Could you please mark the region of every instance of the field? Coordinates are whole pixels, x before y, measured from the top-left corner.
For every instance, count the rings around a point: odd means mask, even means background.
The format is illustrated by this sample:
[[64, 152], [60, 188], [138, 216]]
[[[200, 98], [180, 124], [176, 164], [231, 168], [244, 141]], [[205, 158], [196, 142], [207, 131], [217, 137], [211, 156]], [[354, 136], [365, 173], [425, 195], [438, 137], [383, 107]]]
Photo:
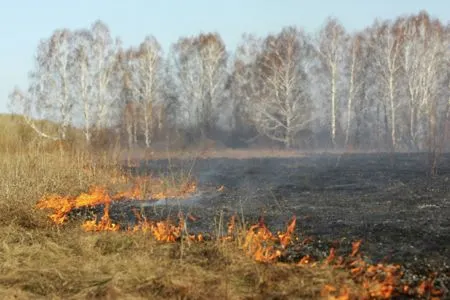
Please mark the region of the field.
[[[401, 297], [444, 298], [449, 282], [449, 231], [448, 178], [450, 171], [447, 155], [443, 158], [439, 176], [430, 180], [426, 175], [425, 158], [420, 155], [399, 154], [392, 169], [389, 157], [383, 154], [345, 155], [340, 157], [333, 155], [264, 154], [227, 151], [201, 157], [140, 160], [131, 165], [106, 153], [89, 154], [83, 151], [49, 151], [46, 144], [25, 148], [14, 148], [15, 143], [10, 143], [0, 160], [0, 298], [5, 299], [299, 299], [344, 299]], [[68, 210], [64, 220], [57, 224], [48, 218], [52, 209], [39, 209], [36, 205], [41, 200], [56, 194], [62, 199], [80, 199], [93, 187], [103, 187], [108, 191], [94, 204]], [[173, 228], [161, 235], [156, 235], [154, 223], [149, 231], [125, 229], [140, 222], [139, 218], [158, 221], [157, 225], [173, 223]], [[125, 191], [136, 183], [151, 193], [131, 194]], [[107, 207], [110, 216], [109, 223], [101, 224]], [[185, 190], [186, 183], [195, 182], [195, 189]], [[91, 221], [95, 213], [99, 222]], [[183, 218], [183, 226], [175, 226]]]
[[[175, 202], [186, 211], [195, 213], [200, 219], [189, 225], [192, 231], [214, 231], [214, 217], [220, 212], [227, 217], [234, 214], [242, 215], [250, 224], [263, 215], [266, 224], [275, 230], [282, 230], [292, 215], [297, 216], [297, 228], [299, 236], [313, 238], [310, 246], [290, 254], [295, 258], [308, 254], [318, 259], [326, 257], [330, 248], [337, 246], [345, 251], [349, 249], [352, 241], [362, 240], [362, 251], [373, 263], [388, 262], [405, 266], [407, 274], [413, 278], [438, 272], [441, 283], [448, 287], [450, 272], [450, 218], [449, 188], [450, 168], [450, 155], [443, 156], [439, 175], [433, 178], [427, 177], [426, 154], [396, 154], [393, 167], [391, 157], [385, 154], [361, 154], [331, 155], [327, 154], [284, 158], [280, 157], [235, 159], [218, 157], [196, 161], [191, 172], [199, 181], [199, 194], [185, 201]], [[137, 169], [142, 173], [148, 171], [166, 176], [170, 174], [167, 170], [187, 169], [187, 161], [152, 160], [144, 163]], [[144, 205], [148, 215], [163, 214], [168, 208], [159, 201], [156, 206], [150, 202]], [[120, 211], [123, 206], [119, 205], [115, 208]], [[223, 185], [223, 192], [217, 189]]]

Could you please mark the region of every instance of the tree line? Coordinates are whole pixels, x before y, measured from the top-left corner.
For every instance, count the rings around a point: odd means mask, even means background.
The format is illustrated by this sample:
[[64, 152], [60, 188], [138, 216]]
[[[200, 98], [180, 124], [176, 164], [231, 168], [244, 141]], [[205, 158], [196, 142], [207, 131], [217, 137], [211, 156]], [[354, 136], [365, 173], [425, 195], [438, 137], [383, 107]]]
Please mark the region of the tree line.
[[[89, 145], [107, 137], [130, 147], [152, 147], [169, 139], [182, 141], [187, 144], [206, 139], [215, 140], [229, 147], [246, 147], [253, 144], [270, 145], [303, 150], [326, 149], [342, 149], [392, 151], [445, 151], [448, 147], [450, 108], [450, 26], [424, 12], [413, 15], [400, 17], [395, 20], [375, 20], [372, 25], [356, 32], [347, 32], [338, 19], [328, 18], [318, 32], [308, 33], [297, 27], [285, 27], [280, 32], [261, 37], [245, 33], [236, 49], [228, 49], [218, 33], [203, 33], [178, 39], [166, 54], [154, 36], [148, 36], [140, 45], [125, 48], [118, 37], [113, 37], [107, 25], [101, 21], [95, 22], [90, 28], [78, 30], [58, 29], [48, 38], [41, 40], [36, 50], [35, 64], [29, 75], [29, 86], [25, 89], [15, 88], [9, 96], [13, 112], [24, 115], [27, 123], [42, 137], [58, 140], [67, 138], [68, 128], [75, 126], [82, 129], [85, 142]], [[50, 119], [58, 124], [58, 134], [49, 134], [36, 125], [35, 119]]]

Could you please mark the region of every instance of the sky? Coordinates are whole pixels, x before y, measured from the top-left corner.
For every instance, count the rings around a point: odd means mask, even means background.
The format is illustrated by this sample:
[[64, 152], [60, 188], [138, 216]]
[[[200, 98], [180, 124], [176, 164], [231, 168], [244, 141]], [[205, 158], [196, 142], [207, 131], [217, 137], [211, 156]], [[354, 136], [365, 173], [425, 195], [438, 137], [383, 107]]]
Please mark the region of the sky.
[[113, 35], [121, 38], [125, 46], [138, 45], [148, 35], [153, 35], [166, 50], [181, 37], [194, 35], [204, 32], [218, 32], [229, 49], [233, 50], [240, 41], [243, 33], [251, 33], [261, 36], [279, 31], [286, 26], [298, 26], [309, 32], [317, 31], [329, 16], [338, 18], [349, 32], [356, 31], [372, 24], [375, 19], [394, 19], [401, 15], [417, 13], [425, 9], [432, 17], [436, 17], [446, 24], [450, 21], [450, 1], [446, 0], [310, 0], [229, 0], [225, 1], [189, 0], [182, 1], [168, 0], [130, 0], [126, 1], [114, 0], [0, 0], [0, 113], [8, 112], [8, 95], [15, 86], [27, 89], [27, 73], [32, 70], [34, 53], [40, 40], [50, 37], [54, 30], [65, 28], [73, 30], [87, 28], [97, 20], [101, 20], [108, 25]]

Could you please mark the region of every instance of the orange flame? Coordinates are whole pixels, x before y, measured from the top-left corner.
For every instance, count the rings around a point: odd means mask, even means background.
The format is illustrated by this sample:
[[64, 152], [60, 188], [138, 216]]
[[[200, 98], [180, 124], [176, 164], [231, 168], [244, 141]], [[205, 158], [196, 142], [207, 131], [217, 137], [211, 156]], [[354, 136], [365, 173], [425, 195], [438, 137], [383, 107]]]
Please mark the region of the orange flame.
[[152, 233], [155, 238], [157, 241], [168, 242], [174, 242], [180, 237], [181, 233], [181, 228], [173, 225], [166, 221], [163, 221], [156, 223], [156, 225], [152, 227]]
[[331, 248], [330, 251], [329, 255], [326, 260], [326, 264], [330, 264], [335, 258], [336, 254], [335, 252], [335, 248]]
[[353, 257], [357, 255], [360, 249], [360, 248], [362, 241], [363, 240], [359, 240], [352, 243], [352, 251], [351, 256]]
[[152, 194], [148, 198], [157, 199], [183, 197], [196, 192], [196, 183], [192, 181], [188, 181], [177, 188], [167, 188], [161, 180], [148, 177], [137, 177], [134, 184], [131, 189], [119, 192], [111, 197], [105, 187], [97, 186], [91, 187], [87, 193], [82, 193], [76, 197], [53, 195], [42, 197], [37, 203], [36, 207], [40, 209], [50, 209], [53, 211], [48, 217], [56, 224], [63, 224], [68, 218], [68, 214], [75, 208], [79, 208], [89, 206], [95, 206], [103, 204], [108, 204], [115, 200], [142, 200], [146, 197], [143, 193], [143, 185], [148, 183]]
[[307, 256], [302, 257], [300, 261], [299, 260], [298, 265], [305, 265], [310, 263], [311, 262], [311, 258], [310, 255], [305, 255]]
[[91, 187], [90, 191], [87, 193], [83, 193], [76, 197], [74, 201], [74, 207], [77, 208], [88, 206], [94, 206], [102, 204], [108, 204], [112, 201], [105, 188], [103, 187]]
[[139, 200], [143, 200], [143, 197], [140, 185], [136, 184], [129, 190], [124, 191], [116, 194], [112, 197], [114, 200], [126, 199]]
[[109, 203], [107, 203], [104, 208], [104, 212], [102, 217], [99, 223], [96, 222], [96, 220], [88, 221], [84, 222], [82, 226], [83, 230], [88, 231], [86, 232], [92, 231], [96, 232], [101, 231], [118, 231], [120, 228], [120, 226], [113, 223], [112, 222], [109, 215]]
[[243, 248], [245, 249], [248, 255], [253, 256], [254, 259], [261, 262], [274, 262], [281, 256], [282, 252], [278, 249], [275, 248], [278, 243], [284, 250], [291, 241], [291, 236], [295, 228], [296, 222], [295, 215], [289, 224], [285, 233], [280, 233], [276, 236], [273, 235], [266, 226], [261, 218], [258, 224], [251, 226], [246, 235]]
[[53, 213], [48, 216], [55, 224], [60, 224], [64, 223], [67, 219], [67, 214], [73, 209], [74, 205], [73, 200], [69, 197], [64, 197], [57, 195], [52, 195], [45, 197], [41, 198], [37, 204], [36, 207], [40, 209], [52, 209]]
[[296, 224], [296, 217], [294, 216], [287, 227], [287, 229], [285, 233], [278, 234], [278, 235], [280, 242], [281, 245], [283, 249], [287, 247], [291, 241], [293, 232], [294, 232]]
[[[435, 298], [443, 296], [443, 291], [433, 287], [434, 279], [428, 279], [424, 281], [417, 287], [412, 287], [401, 282], [402, 274], [398, 265], [370, 265], [363, 260], [360, 254], [361, 239], [352, 243], [351, 253], [345, 258], [341, 256], [337, 257], [335, 248], [331, 248], [328, 257], [321, 263], [348, 269], [354, 281], [361, 284], [363, 292], [362, 298], [373, 298], [388, 299], [399, 294]], [[57, 224], [62, 224], [68, 219], [68, 215], [73, 209], [89, 206], [104, 205], [103, 216], [99, 221], [93, 220], [86, 221], [81, 227], [86, 231], [94, 232], [103, 231], [119, 231], [121, 227], [110, 219], [110, 206], [112, 200], [141, 199], [145, 198], [142, 187], [144, 179], [138, 178], [132, 188], [115, 194], [111, 196], [104, 187], [92, 187], [87, 193], [83, 193], [76, 197], [53, 195], [42, 197], [35, 206], [40, 209], [51, 209], [50, 219]], [[281, 257], [283, 251], [291, 243], [296, 224], [296, 217], [294, 216], [289, 223], [285, 232], [274, 235], [267, 227], [261, 219], [246, 232], [243, 248], [249, 256], [259, 262], [274, 263]], [[137, 223], [134, 227], [128, 228], [128, 232], [139, 232], [149, 233], [158, 241], [171, 243], [180, 240], [183, 236], [183, 230], [187, 231], [185, 227], [184, 219], [181, 215], [178, 225], [173, 224], [167, 220], [158, 222], [150, 221], [143, 217], [134, 208]], [[197, 185], [193, 182], [187, 182], [178, 189], [168, 189], [163, 186], [161, 181], [153, 180], [150, 190], [150, 198], [157, 199], [176, 197], [182, 197], [194, 192]], [[349, 299], [354, 296], [348, 286], [339, 288], [328, 284], [323, 287], [321, 294], [329, 299]], [[232, 216], [228, 225], [227, 236], [224, 240], [233, 240], [236, 224], [236, 217]], [[199, 242], [205, 241], [202, 234], [195, 235], [186, 233], [185, 237], [188, 241]], [[312, 258], [306, 254], [297, 264], [312, 266], [318, 263], [310, 264]], [[188, 215], [187, 218], [192, 221], [197, 220], [195, 216]]]
[[322, 288], [320, 295], [324, 298], [336, 300], [347, 300], [352, 298], [348, 287], [345, 286], [340, 289], [338, 294], [338, 289], [335, 287], [329, 284], [325, 284]]
[[[366, 263], [359, 254], [359, 249], [362, 241], [357, 241], [353, 243], [351, 252], [347, 258], [339, 257], [337, 261], [335, 259], [335, 249], [331, 248], [329, 257], [323, 262], [324, 266], [333, 262], [343, 268], [348, 268], [355, 283], [361, 283], [362, 290], [355, 291], [355, 295], [348, 293], [335, 296], [337, 288], [331, 285], [325, 285], [322, 290], [322, 295], [326, 296], [330, 299], [339, 299], [339, 297], [353, 296], [365, 299], [390, 299], [395, 296], [403, 294], [409, 297], [427, 297], [432, 299], [434, 297], [438, 298], [444, 295], [443, 290], [433, 288], [433, 277], [424, 281], [416, 288], [412, 288], [401, 281], [403, 274], [399, 265], [382, 265], [384, 264], [371, 265]], [[347, 291], [350, 291], [347, 287]]]

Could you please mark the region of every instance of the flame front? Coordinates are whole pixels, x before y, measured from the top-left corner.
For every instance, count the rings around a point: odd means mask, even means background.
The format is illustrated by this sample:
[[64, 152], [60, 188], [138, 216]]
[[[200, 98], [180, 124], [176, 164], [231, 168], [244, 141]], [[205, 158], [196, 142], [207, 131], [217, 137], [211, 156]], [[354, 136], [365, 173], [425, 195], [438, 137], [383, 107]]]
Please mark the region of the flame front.
[[[362, 298], [389, 299], [397, 295], [418, 296], [432, 298], [440, 298], [444, 292], [434, 288], [434, 278], [424, 280], [417, 288], [401, 282], [403, 274], [399, 265], [368, 264], [364, 261], [360, 252], [362, 241], [358, 240], [352, 243], [351, 252], [346, 256], [337, 257], [335, 248], [331, 248], [329, 255], [322, 263], [314, 262], [313, 258], [308, 255], [303, 256], [296, 265], [304, 267], [329, 266], [348, 270], [353, 281], [359, 285], [361, 290], [355, 291], [346, 286], [337, 287], [330, 284], [325, 284], [321, 292], [321, 296], [331, 299], [345, 299]], [[89, 232], [96, 232], [103, 231], [116, 232], [122, 229], [119, 225], [114, 223], [110, 217], [110, 206], [113, 201], [118, 201], [152, 199], [160, 199], [186, 196], [196, 191], [196, 184], [192, 182], [187, 182], [177, 189], [169, 189], [163, 185], [162, 181], [157, 181], [147, 184], [143, 178], [138, 178], [130, 189], [110, 195], [105, 187], [92, 187], [87, 193], [83, 193], [76, 197], [52, 195], [41, 198], [36, 205], [38, 209], [51, 209], [52, 213], [48, 217], [56, 224], [62, 224], [67, 221], [68, 215], [72, 210], [77, 208], [99, 206], [103, 205], [103, 213], [100, 219], [87, 220], [82, 225], [83, 230]], [[256, 261], [266, 263], [276, 263], [292, 242], [297, 220], [294, 215], [288, 224], [285, 232], [272, 233], [265, 224], [262, 218], [244, 233], [243, 250]], [[137, 210], [133, 210], [137, 221], [134, 226], [125, 230], [132, 233], [141, 232], [150, 234], [159, 242], [172, 243], [184, 238], [188, 241], [201, 242], [205, 239], [202, 234], [188, 234], [185, 224], [185, 218], [180, 214], [178, 225], [166, 220], [157, 222], [149, 220], [141, 215]], [[228, 224], [227, 235], [221, 239], [225, 241], [233, 241], [236, 236], [236, 216], [232, 216]], [[189, 214], [186, 218], [194, 222], [198, 218]]]
[[53, 213], [48, 216], [55, 224], [60, 224], [64, 223], [67, 219], [67, 214], [74, 208], [74, 204], [73, 200], [69, 197], [65, 197], [57, 195], [49, 195], [51, 196], [44, 197], [37, 203], [36, 207], [40, 209], [52, 209]]
[[[49, 209], [53, 211], [48, 217], [56, 224], [62, 224], [68, 219], [68, 215], [74, 208], [91, 207], [101, 205], [105, 205], [105, 210], [100, 224], [95, 225], [99, 227], [94, 230], [95, 221], [86, 221], [82, 228], [88, 231], [97, 231], [103, 229], [110, 231], [114, 228], [114, 232], [116, 227], [109, 219], [109, 205], [113, 201], [139, 200], [150, 199], [158, 200], [168, 198], [182, 198], [195, 192], [197, 188], [195, 182], [191, 181], [185, 182], [178, 188], [169, 188], [160, 180], [149, 177], [137, 177], [132, 187], [124, 191], [121, 191], [111, 196], [105, 187], [99, 186], [92, 186], [87, 193], [82, 193], [76, 197], [53, 195], [42, 197], [35, 206], [40, 209]], [[148, 186], [149, 190], [149, 195], [143, 194], [144, 186]], [[108, 227], [110, 223], [112, 227]]]
[[109, 203], [105, 204], [103, 215], [100, 221], [97, 224], [96, 220], [86, 221], [82, 224], [82, 228], [87, 232], [91, 231], [95, 232], [102, 231], [119, 231], [120, 227], [119, 225], [113, 223], [110, 218], [109, 213]]
[[291, 240], [291, 237], [295, 229], [296, 222], [296, 218], [293, 217], [287, 228], [286, 233], [280, 233], [276, 236], [271, 233], [264, 223], [262, 219], [260, 219], [259, 223], [250, 227], [246, 234], [243, 248], [246, 250], [247, 254], [253, 257], [257, 261], [269, 263], [274, 262], [282, 255], [282, 251], [275, 246], [281, 245], [281, 249], [285, 249]]

